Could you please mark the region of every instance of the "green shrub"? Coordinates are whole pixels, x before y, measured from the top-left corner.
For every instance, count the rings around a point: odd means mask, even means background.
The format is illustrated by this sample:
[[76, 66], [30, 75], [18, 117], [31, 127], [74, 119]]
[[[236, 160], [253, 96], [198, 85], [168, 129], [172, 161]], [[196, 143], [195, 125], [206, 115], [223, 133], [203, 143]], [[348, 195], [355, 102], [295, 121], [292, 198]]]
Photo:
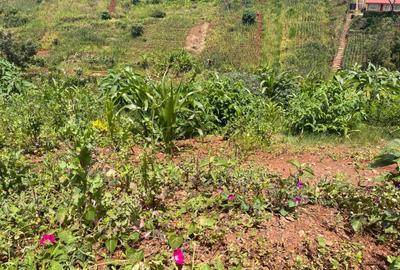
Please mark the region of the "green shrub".
[[250, 10], [247, 10], [243, 13], [242, 18], [242, 23], [245, 25], [254, 25], [256, 22], [256, 14], [255, 12]]
[[333, 81], [320, 85], [316, 85], [311, 89], [305, 89], [293, 98], [289, 103], [289, 109], [287, 115], [288, 124], [292, 131], [296, 133], [305, 132], [331, 132], [341, 134], [346, 136], [360, 123], [364, 115], [363, 104], [361, 94], [356, 92], [352, 87], [343, 87], [343, 84], [337, 81]]
[[137, 5], [142, 1], [138, 0], [132, 0], [132, 4], [135, 5]]
[[29, 41], [18, 41], [14, 39], [10, 33], [0, 32], [0, 55], [2, 55], [10, 62], [20, 67], [26, 67], [30, 63], [31, 63], [34, 56], [37, 52], [36, 45]]
[[101, 15], [101, 19], [104, 20], [110, 20], [112, 18], [110, 13], [107, 11], [103, 11]]
[[3, 96], [9, 97], [12, 94], [18, 94], [24, 92], [30, 84], [22, 78], [22, 74], [20, 70], [14, 65], [0, 58], [0, 97]]
[[165, 59], [161, 60], [160, 67], [162, 72], [163, 72], [168, 69], [172, 71], [177, 75], [184, 73], [186, 73], [196, 68], [196, 64], [195, 60], [191, 54], [186, 51], [181, 51], [172, 52], [168, 55], [167, 55]]
[[361, 93], [366, 101], [364, 104], [364, 109], [366, 113], [367, 122], [374, 125], [383, 126], [395, 126], [400, 124], [400, 119], [396, 116], [400, 114], [400, 72], [396, 71], [391, 71], [383, 67], [377, 67], [371, 64], [365, 69], [361, 69], [358, 65], [348, 70], [343, 70], [337, 74], [337, 78], [345, 83], [347, 88], [348, 87], [354, 88], [356, 92]]
[[7, 195], [11, 193], [18, 193], [24, 189], [28, 185], [28, 181], [30, 177], [29, 172], [29, 167], [25, 163], [23, 158], [20, 152], [10, 152], [12, 153], [0, 154], [0, 193], [2, 196]]
[[158, 18], [162, 18], [166, 17], [166, 13], [164, 11], [158, 10], [156, 10], [151, 13], [151, 17]]
[[7, 12], [6, 13], [3, 20], [4, 22], [4, 27], [7, 28], [19, 27], [26, 24], [28, 22], [27, 18], [24, 17], [19, 15], [18, 10], [14, 9], [11, 10]]
[[284, 106], [287, 107], [290, 101], [300, 90], [300, 77], [296, 77], [286, 72], [279, 73], [269, 68], [264, 68], [258, 69], [257, 74], [258, 78], [261, 82], [261, 91], [263, 95]]
[[221, 128], [225, 127], [229, 123], [237, 118], [242, 116], [249, 112], [252, 108], [251, 105], [255, 96], [247, 89], [243, 85], [243, 81], [234, 81], [228, 78], [221, 78], [216, 76], [205, 83], [204, 87], [207, 91], [206, 98], [207, 96], [207, 103], [210, 107], [215, 119], [215, 125]]
[[133, 25], [131, 29], [131, 34], [133, 38], [136, 38], [142, 36], [144, 33], [144, 29], [143, 25], [137, 24], [135, 25]]

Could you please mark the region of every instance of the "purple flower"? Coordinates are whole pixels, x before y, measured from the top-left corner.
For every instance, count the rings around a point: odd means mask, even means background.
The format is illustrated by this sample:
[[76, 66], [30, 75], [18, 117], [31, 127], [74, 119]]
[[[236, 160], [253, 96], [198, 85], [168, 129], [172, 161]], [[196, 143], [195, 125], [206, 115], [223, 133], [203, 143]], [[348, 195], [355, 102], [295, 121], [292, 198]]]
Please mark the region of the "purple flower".
[[173, 253], [173, 258], [176, 264], [179, 265], [183, 265], [185, 261], [184, 253], [183, 253], [181, 249], [175, 249]]
[[229, 201], [233, 201], [235, 198], [235, 194], [229, 194], [227, 198]]
[[302, 201], [302, 197], [300, 196], [296, 196], [295, 198], [295, 202], [296, 204], [300, 204]]
[[395, 186], [398, 188], [400, 188], [400, 182], [398, 182]]
[[54, 234], [44, 234], [39, 241], [39, 244], [42, 246], [46, 245], [47, 243], [54, 244], [56, 242]]
[[296, 185], [298, 189], [302, 189], [304, 187], [304, 183], [299, 180], [298, 180]]

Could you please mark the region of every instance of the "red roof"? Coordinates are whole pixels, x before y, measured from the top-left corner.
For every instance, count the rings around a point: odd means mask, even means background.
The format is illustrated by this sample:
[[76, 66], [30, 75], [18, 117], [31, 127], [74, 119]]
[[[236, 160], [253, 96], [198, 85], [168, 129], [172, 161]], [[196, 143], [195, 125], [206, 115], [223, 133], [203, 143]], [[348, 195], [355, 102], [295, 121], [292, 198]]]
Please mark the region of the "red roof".
[[392, 1], [388, 0], [366, 0], [365, 4], [400, 4], [400, 0], [390, 0]]

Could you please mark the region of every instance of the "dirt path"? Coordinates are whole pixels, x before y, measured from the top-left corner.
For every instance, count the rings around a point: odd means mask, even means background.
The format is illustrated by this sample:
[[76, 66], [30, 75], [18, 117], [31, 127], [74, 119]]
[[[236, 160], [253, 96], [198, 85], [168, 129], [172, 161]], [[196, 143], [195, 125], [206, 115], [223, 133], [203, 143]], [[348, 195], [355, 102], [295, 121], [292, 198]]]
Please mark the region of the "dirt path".
[[256, 45], [256, 54], [259, 61], [260, 62], [261, 62], [261, 58], [262, 42], [263, 24], [263, 17], [262, 13], [258, 11], [256, 15], [257, 15], [257, 29], [255, 45]]
[[117, 0], [111, 0], [109, 5], [108, 8], [109, 13], [115, 13], [116, 8]]
[[208, 31], [210, 27], [210, 23], [208, 22], [204, 22], [192, 28], [189, 33], [186, 39], [185, 45], [185, 49], [193, 53], [200, 53], [205, 47], [205, 41], [207, 34]]
[[335, 57], [332, 63], [332, 70], [335, 72], [339, 70], [342, 66], [343, 59], [347, 43], [347, 36], [351, 26], [352, 18], [352, 14], [348, 13], [346, 17], [346, 19], [341, 36], [340, 37], [339, 43], [339, 47]]

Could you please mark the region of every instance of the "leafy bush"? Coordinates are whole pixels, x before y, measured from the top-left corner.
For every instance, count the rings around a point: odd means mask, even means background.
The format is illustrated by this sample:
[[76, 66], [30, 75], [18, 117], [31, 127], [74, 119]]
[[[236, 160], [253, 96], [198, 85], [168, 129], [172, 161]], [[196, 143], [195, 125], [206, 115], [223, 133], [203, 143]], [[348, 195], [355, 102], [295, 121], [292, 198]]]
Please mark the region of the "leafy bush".
[[131, 29], [131, 34], [133, 38], [136, 38], [142, 36], [144, 33], [144, 29], [143, 25], [137, 24], [135, 25], [133, 25]]
[[245, 25], [254, 25], [256, 22], [256, 13], [254, 11], [250, 10], [246, 10], [243, 14], [242, 17], [242, 23]]
[[264, 67], [257, 71], [258, 78], [261, 82], [261, 91], [263, 95], [286, 107], [288, 106], [289, 102], [300, 90], [300, 77], [296, 77], [286, 72], [279, 73], [269, 68]]
[[151, 13], [151, 17], [158, 18], [162, 18], [166, 17], [166, 13], [164, 11], [158, 10], [156, 10]]
[[22, 78], [22, 74], [20, 70], [16, 66], [12, 64], [7, 61], [0, 58], [0, 96], [9, 96], [13, 94], [18, 94], [24, 92], [30, 84]]
[[142, 1], [138, 0], [132, 0], [132, 4], [135, 5], [137, 5]]
[[273, 135], [283, 131], [285, 127], [285, 113], [281, 106], [273, 102], [265, 101], [261, 99], [255, 98], [252, 102], [248, 104], [248, 110], [242, 115], [230, 121], [225, 129], [225, 136], [241, 139], [253, 141], [257, 143], [271, 145]]
[[29, 178], [30, 180], [29, 167], [25, 163], [23, 158], [20, 152], [12, 152], [8, 153], [0, 154], [0, 193], [3, 196], [8, 195], [12, 193], [14, 194], [18, 193], [28, 186]]
[[104, 20], [110, 20], [112, 18], [110, 13], [107, 11], [103, 11], [101, 15], [101, 19]]
[[395, 126], [400, 124], [400, 119], [395, 116], [400, 114], [400, 105], [399, 101], [400, 97], [400, 72], [396, 71], [391, 71], [382, 67], [377, 67], [371, 64], [365, 69], [361, 69], [361, 66], [356, 66], [348, 70], [340, 71], [337, 75], [338, 80], [343, 81], [347, 87], [355, 89], [356, 93], [361, 93], [366, 101], [364, 104], [364, 110], [365, 110], [368, 123], [381, 126]]
[[196, 68], [196, 64], [195, 60], [191, 54], [186, 51], [181, 51], [171, 52], [171, 53], [167, 55], [163, 60], [162, 58], [159, 64], [158, 63], [160, 71], [164, 73], [166, 70], [170, 70], [173, 72], [177, 75], [179, 75], [183, 73], [186, 73]]
[[12, 9], [5, 13], [4, 20], [3, 18], [5, 28], [9, 28], [18, 27], [24, 25], [28, 22], [27, 18], [24, 17], [19, 14], [17, 9]]
[[293, 98], [289, 103], [289, 107], [287, 117], [289, 127], [296, 133], [307, 131], [312, 132], [333, 132], [347, 136], [361, 121], [364, 115], [362, 99], [361, 94], [356, 92], [353, 88], [344, 87], [343, 83], [335, 81], [325, 83], [315, 87], [315, 89], [305, 89]]
[[243, 82], [239, 81], [233, 81], [228, 78], [221, 78], [216, 76], [204, 83], [204, 87], [207, 91], [207, 103], [210, 107], [215, 118], [215, 125], [219, 127], [225, 127], [228, 123], [245, 114], [252, 110], [251, 105], [255, 97], [249, 90], [243, 87]]
[[34, 55], [36, 55], [37, 51], [36, 45], [29, 41], [24, 42], [22, 41], [17, 41], [13, 39], [11, 33], [0, 32], [0, 55], [2, 55], [10, 62], [16, 65], [21, 67], [25, 67], [31, 62]]

